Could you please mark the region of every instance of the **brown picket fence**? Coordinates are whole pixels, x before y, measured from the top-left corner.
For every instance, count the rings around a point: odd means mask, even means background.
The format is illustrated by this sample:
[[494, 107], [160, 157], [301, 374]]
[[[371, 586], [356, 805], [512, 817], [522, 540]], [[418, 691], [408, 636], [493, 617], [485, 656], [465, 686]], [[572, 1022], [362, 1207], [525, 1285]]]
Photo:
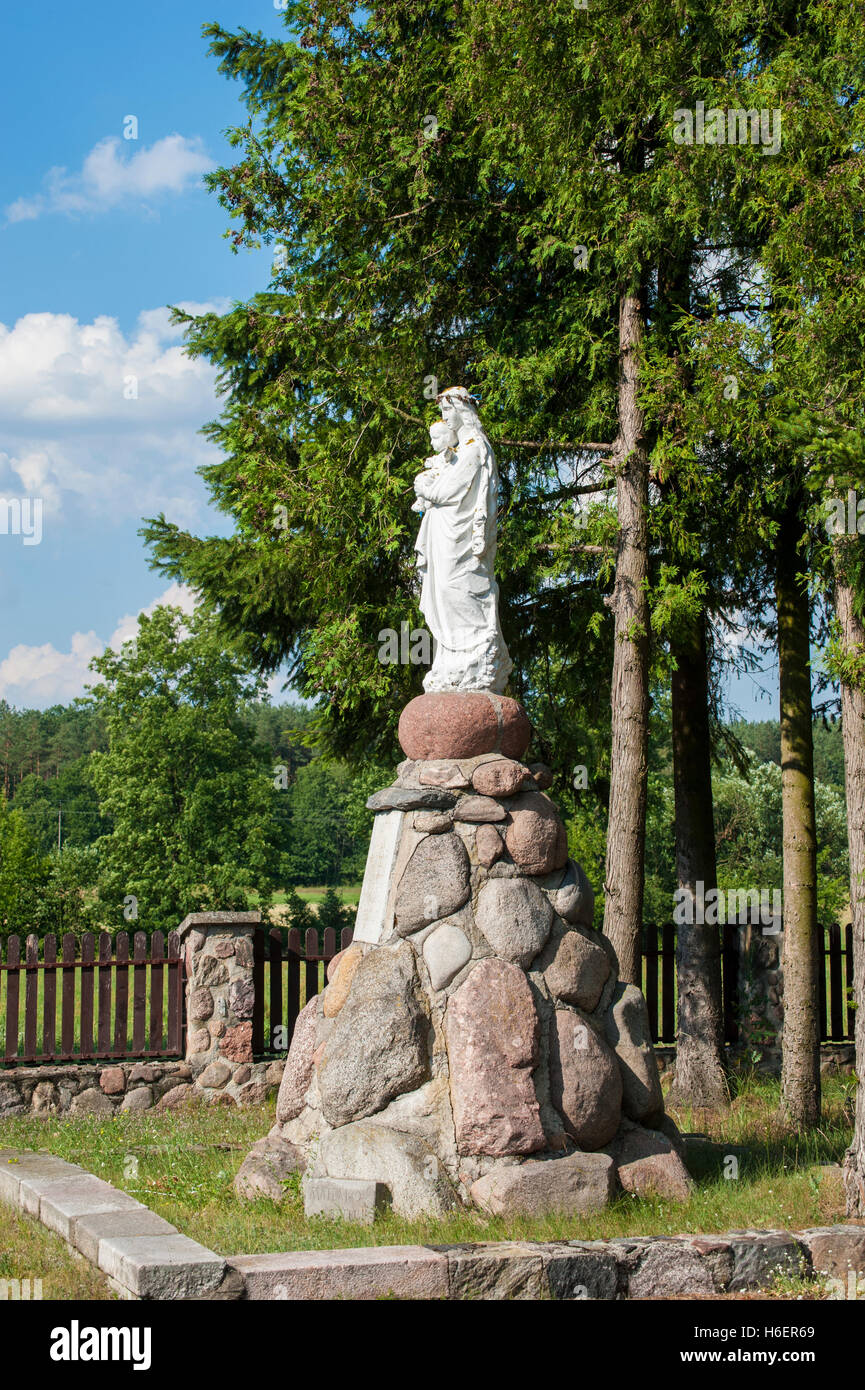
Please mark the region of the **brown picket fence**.
[[182, 1056], [184, 985], [182, 951], [177, 933], [154, 932], [150, 938], [143, 932], [134, 932], [131, 954], [129, 932], [116, 933], [85, 933], [80, 940], [70, 933], [63, 934], [59, 958], [55, 933], [43, 937], [10, 935], [0, 946], [0, 1036], [3, 1040], [2, 1064], [7, 1067], [24, 1064], [111, 1059]]
[[316, 928], [307, 928], [303, 936], [299, 930], [275, 926], [268, 929], [259, 926], [253, 935], [254, 987], [254, 1003], [252, 1042], [254, 1055], [284, 1054], [290, 1043], [298, 1015], [307, 1002], [323, 990], [326, 980], [326, 968], [335, 955], [352, 943], [353, 928], [342, 928], [338, 942], [336, 931], [330, 927], [320, 933]]
[[[850, 1042], [854, 1036], [852, 927], [848, 924], [843, 930], [837, 922], [822, 930], [821, 967], [819, 971], [819, 1018], [821, 1042]], [[647, 1004], [652, 1038], [656, 1043], [671, 1044], [676, 1043], [676, 925], [667, 923], [660, 926], [648, 924], [643, 927], [642, 950], [642, 985]], [[737, 1003], [740, 961], [740, 934], [746, 925], [728, 924], [722, 926], [721, 953], [725, 1041], [735, 1045], [739, 1040]]]

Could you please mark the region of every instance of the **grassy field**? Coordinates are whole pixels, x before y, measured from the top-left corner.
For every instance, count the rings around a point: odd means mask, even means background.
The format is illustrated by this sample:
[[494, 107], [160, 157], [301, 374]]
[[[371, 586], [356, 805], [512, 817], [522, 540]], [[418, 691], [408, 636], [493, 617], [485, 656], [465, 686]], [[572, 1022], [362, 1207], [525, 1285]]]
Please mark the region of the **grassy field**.
[[[761, 1227], [801, 1228], [843, 1220], [843, 1200], [838, 1165], [850, 1138], [854, 1086], [843, 1078], [827, 1080], [823, 1123], [819, 1129], [797, 1137], [787, 1133], [778, 1116], [778, 1082], [747, 1080], [729, 1110], [713, 1116], [671, 1111], [684, 1132], [699, 1129], [720, 1147], [699, 1143], [690, 1164], [698, 1187], [689, 1201], [678, 1204], [623, 1195], [602, 1214], [578, 1219], [506, 1220], [463, 1211], [443, 1220], [407, 1221], [388, 1214], [373, 1227], [304, 1217], [298, 1178], [289, 1181], [282, 1205], [263, 1199], [250, 1205], [236, 1199], [231, 1182], [250, 1145], [268, 1131], [273, 1119], [273, 1105], [242, 1111], [201, 1107], [173, 1113], [39, 1120], [27, 1117], [0, 1123], [0, 1146], [44, 1149], [76, 1162], [135, 1196], [195, 1239], [224, 1254], [371, 1245], [513, 1239], [585, 1239], [644, 1234], [663, 1235]], [[738, 1159], [738, 1177], [725, 1177], [725, 1157], [730, 1154]]]
[[110, 1300], [116, 1297], [99, 1271], [88, 1262], [74, 1254], [60, 1237], [44, 1228], [35, 1219], [20, 1215], [0, 1202], [0, 1280], [31, 1280], [31, 1296], [33, 1296], [33, 1281], [40, 1279], [42, 1300]]

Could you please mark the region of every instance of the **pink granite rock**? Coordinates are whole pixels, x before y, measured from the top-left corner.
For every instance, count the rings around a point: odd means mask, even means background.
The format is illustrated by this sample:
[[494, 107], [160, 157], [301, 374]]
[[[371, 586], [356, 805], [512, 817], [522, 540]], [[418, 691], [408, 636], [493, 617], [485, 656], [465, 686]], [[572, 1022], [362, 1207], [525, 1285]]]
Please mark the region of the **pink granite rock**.
[[519, 1165], [498, 1168], [475, 1182], [471, 1188], [472, 1198], [486, 1211], [493, 1215], [541, 1218], [552, 1215], [581, 1215], [602, 1210], [615, 1194], [615, 1164], [608, 1155], [597, 1153], [575, 1153], [568, 1156], [542, 1160], [529, 1160]]
[[624, 1190], [639, 1195], [652, 1195], [676, 1201], [687, 1201], [692, 1193], [694, 1184], [681, 1158], [676, 1152], [670, 1140], [660, 1132], [634, 1127], [626, 1131], [616, 1149], [619, 1182]]
[[587, 931], [572, 930], [564, 933], [550, 948], [550, 962], [544, 968], [544, 978], [554, 998], [577, 1006], [590, 1013], [595, 1009], [611, 971], [610, 961], [603, 947], [592, 939]]
[[401, 746], [409, 759], [426, 760], [471, 758], [484, 753], [499, 752], [509, 758], [520, 759], [530, 743], [531, 727], [525, 712], [517, 702], [506, 697], [474, 692], [456, 693], [422, 695], [409, 702], [400, 716], [398, 735]]
[[468, 778], [463, 774], [458, 764], [454, 763], [434, 763], [430, 765], [421, 767], [418, 772], [418, 780], [422, 786], [438, 787], [447, 789], [466, 790], [470, 785]]
[[312, 1079], [313, 1067], [313, 1054], [315, 1049], [317, 996], [313, 996], [298, 1015], [286, 1064], [280, 1085], [277, 1101], [276, 1116], [278, 1123], [283, 1124], [295, 1118], [303, 1108], [305, 1096]]
[[563, 1118], [566, 1130], [582, 1150], [599, 1150], [612, 1139], [621, 1123], [622, 1081], [615, 1055], [603, 1040], [574, 1011], [557, 1009], [550, 1032], [550, 1093], [552, 1102]]
[[453, 820], [468, 823], [488, 823], [504, 821], [507, 813], [504, 807], [497, 801], [490, 797], [479, 795], [461, 797], [453, 811]]
[[475, 791], [482, 795], [493, 797], [508, 797], [517, 793], [521, 788], [528, 771], [522, 763], [509, 759], [502, 758], [479, 765], [472, 774], [472, 784]]
[[504, 851], [504, 844], [498, 831], [493, 824], [480, 824], [477, 829], [475, 843], [478, 862], [483, 866], [489, 868], [501, 855]]
[[568, 857], [567, 834], [556, 809], [548, 798], [539, 792], [527, 792], [516, 797], [511, 806], [511, 823], [506, 830], [506, 845], [514, 861], [525, 874], [541, 875], [564, 865]]
[[493, 958], [480, 961], [449, 1000], [444, 1023], [450, 1070], [450, 1083], [458, 1151], [463, 1154], [526, 1154], [544, 1149], [546, 1142], [531, 1073], [538, 1060], [539, 1027], [529, 984], [521, 968]]

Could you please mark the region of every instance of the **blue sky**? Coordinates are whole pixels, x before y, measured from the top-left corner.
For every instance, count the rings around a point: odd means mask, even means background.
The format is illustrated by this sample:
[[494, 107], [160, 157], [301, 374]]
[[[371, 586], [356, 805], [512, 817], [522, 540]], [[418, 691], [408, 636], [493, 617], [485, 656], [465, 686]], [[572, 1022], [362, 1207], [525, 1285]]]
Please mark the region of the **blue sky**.
[[[41, 498], [41, 542], [27, 545], [23, 534], [0, 534], [0, 696], [19, 706], [63, 703], [82, 693], [91, 656], [132, 633], [138, 612], [178, 593], [150, 570], [137, 532], [142, 518], [160, 511], [197, 531], [226, 531], [226, 522], [210, 509], [196, 468], [215, 455], [197, 431], [217, 413], [210, 367], [185, 358], [164, 306], [172, 303], [223, 307], [262, 288], [268, 280], [268, 253], [233, 253], [223, 236], [228, 217], [201, 184], [202, 172], [232, 159], [222, 131], [244, 119], [239, 86], [220, 75], [200, 31], [206, 21], [279, 35], [283, 18], [272, 0], [149, 0], [142, 6], [95, 0], [73, 4], [42, 0], [37, 6], [4, 6], [0, 35], [7, 59], [0, 96], [4, 140], [0, 166], [0, 498]], [[748, 677], [730, 693], [745, 717], [775, 718], [777, 680], [769, 674], [767, 700]]]

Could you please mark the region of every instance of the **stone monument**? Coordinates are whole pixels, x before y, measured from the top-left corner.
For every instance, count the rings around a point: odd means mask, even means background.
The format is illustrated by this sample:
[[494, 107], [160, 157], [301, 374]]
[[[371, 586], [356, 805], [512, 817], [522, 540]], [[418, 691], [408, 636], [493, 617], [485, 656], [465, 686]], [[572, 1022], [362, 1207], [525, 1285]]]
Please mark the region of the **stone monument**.
[[569, 858], [565, 828], [546, 790], [554, 780], [548, 767], [524, 761], [532, 731], [523, 707], [502, 693], [512, 666], [499, 623], [495, 576], [497, 469], [473, 399], [458, 387], [439, 396], [443, 418], [431, 431], [435, 453], [414, 483], [423, 517], [417, 545], [423, 612], [435, 639], [434, 661], [419, 695], [402, 712], [398, 734], [405, 756], [393, 785], [369, 798], [374, 824], [352, 944], [330, 963], [325, 991], [308, 1002], [298, 1019], [279, 1093], [275, 1127], [251, 1152], [237, 1178], [239, 1193], [278, 1195], [278, 1175], [302, 1166], [306, 1210], [368, 1220], [387, 1202], [403, 1217], [438, 1216], [467, 1204], [494, 1214], [586, 1213], [602, 1208], [619, 1188], [683, 1199], [691, 1189], [675, 1127], [666, 1117], [645, 1000], [637, 987], [619, 982], [616, 952], [593, 926], [593, 892], [581, 867]]

